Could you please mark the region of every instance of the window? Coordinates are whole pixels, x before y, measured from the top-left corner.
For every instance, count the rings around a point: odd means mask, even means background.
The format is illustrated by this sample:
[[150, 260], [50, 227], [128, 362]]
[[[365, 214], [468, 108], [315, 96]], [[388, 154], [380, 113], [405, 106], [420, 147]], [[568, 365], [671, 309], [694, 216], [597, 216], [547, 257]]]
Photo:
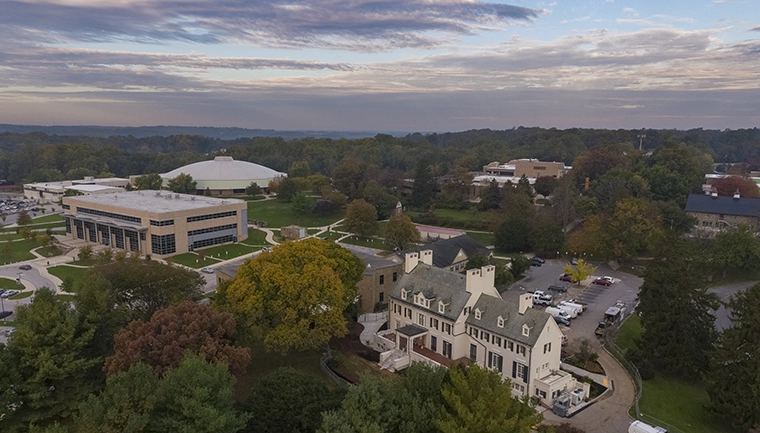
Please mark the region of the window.
[[451, 359], [452, 353], [452, 346], [451, 342], [443, 341], [442, 346], [443, 351], [443, 355], [450, 359]]
[[500, 315], [497, 319], [497, 325], [499, 328], [503, 328], [504, 326], [504, 320]]
[[485, 342], [490, 342], [490, 334], [486, 332], [484, 332], [482, 336], [483, 340], [487, 341]]
[[397, 272], [393, 272], [392, 277], [392, 281], [395, 282], [397, 281]]
[[[160, 236], [156, 235], [151, 235], [151, 245], [153, 254], [161, 255], [172, 254], [176, 252], [175, 236], [173, 233], [172, 234]], [[117, 236], [117, 247], [119, 242], [119, 238]], [[123, 244], [123, 237], [122, 242]]]
[[407, 291], [405, 289], [401, 289], [401, 298], [404, 300], [408, 299], [407, 298]]
[[514, 343], [512, 341], [508, 341], [507, 344], [508, 347], [507, 347], [510, 351], [514, 351]]
[[159, 226], [159, 227], [163, 226], [167, 226], [174, 225], [174, 220], [172, 219], [168, 219], [170, 220], [159, 220], [161, 221], [154, 220], [150, 220], [150, 225], [153, 226]]
[[225, 225], [207, 228], [188, 231], [188, 236], [192, 236], [220, 231], [227, 230], [237, 230], [237, 224], [229, 224]]
[[425, 317], [423, 314], [419, 313], [418, 316], [418, 323], [420, 326], [424, 326], [425, 324]]
[[66, 217], [65, 220], [66, 233], [72, 233], [72, 231], [71, 218]]
[[470, 352], [469, 357], [471, 361], [476, 362], [477, 360], [477, 347], [475, 344], [471, 344], [470, 347]]
[[475, 319], [480, 320], [481, 318], [481, 311], [479, 309], [475, 309]]
[[546, 343], [543, 348], [543, 352], [544, 354], [551, 351], [551, 343]]
[[488, 362], [488, 367], [496, 370], [501, 373], [503, 370], [503, 357], [499, 354], [489, 351]]
[[235, 236], [231, 235], [226, 235], [213, 238], [194, 241], [191, 246], [191, 249], [202, 248], [208, 246], [226, 243], [233, 242], [235, 241]]
[[384, 292], [380, 292], [379, 295], [379, 302], [382, 303], [384, 302]]
[[70, 210], [70, 205], [66, 204], [63, 204], [62, 207], [65, 210]]
[[525, 346], [519, 345], [517, 345], [517, 352], [523, 356], [525, 356], [526, 351], [525, 350]]
[[445, 312], [445, 306], [442, 301], [441, 303], [439, 300], [438, 308], [438, 312], [442, 314]]
[[544, 399], [546, 398], [546, 392], [542, 391], [537, 388], [536, 389], [536, 396], [538, 396]]
[[430, 337], [430, 348], [433, 352], [437, 352], [437, 337], [432, 335]]
[[444, 330], [447, 334], [451, 335], [451, 324], [445, 323], [443, 326]]
[[434, 328], [434, 329], [438, 330], [439, 320], [431, 317], [430, 320], [430, 328]]
[[379, 278], [379, 284], [382, 285], [384, 284], [384, 275], [380, 275]]
[[524, 364], [513, 361], [512, 376], [513, 379], [520, 379], [527, 384], [528, 367]]
[[109, 218], [122, 220], [139, 224], [142, 222], [141, 218], [120, 214], [102, 211], [79, 207], [77, 205], [77, 212], [80, 213], [98, 216], [108, 217]]
[[522, 335], [525, 336], [529, 336], [529, 328], [525, 323], [522, 328]]
[[493, 340], [493, 344], [500, 347], [501, 345], [501, 338], [494, 335]]
[[226, 211], [228, 212], [223, 212], [211, 214], [202, 215], [187, 217], [187, 223], [193, 222], [220, 218], [232, 216], [236, 216], [238, 211]]

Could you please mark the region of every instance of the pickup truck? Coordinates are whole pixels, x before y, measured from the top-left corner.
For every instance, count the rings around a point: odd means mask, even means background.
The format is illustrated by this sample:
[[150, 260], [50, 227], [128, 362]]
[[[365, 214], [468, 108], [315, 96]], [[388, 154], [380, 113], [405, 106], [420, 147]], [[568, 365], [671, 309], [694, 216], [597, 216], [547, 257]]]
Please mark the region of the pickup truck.
[[552, 296], [539, 291], [533, 293], [533, 304], [536, 305], [543, 305], [548, 306], [552, 305], [552, 300], [553, 300]]
[[596, 337], [600, 338], [604, 336], [605, 330], [607, 327], [607, 323], [603, 321], [598, 323], [597, 327], [594, 332], [596, 336]]

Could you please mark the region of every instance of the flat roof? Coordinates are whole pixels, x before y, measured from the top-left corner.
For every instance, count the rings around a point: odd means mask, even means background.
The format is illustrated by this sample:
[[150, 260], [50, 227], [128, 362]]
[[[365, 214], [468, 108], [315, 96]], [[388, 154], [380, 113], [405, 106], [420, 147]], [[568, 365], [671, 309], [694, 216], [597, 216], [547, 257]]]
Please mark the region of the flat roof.
[[90, 184], [85, 184], [81, 185], [66, 186], [65, 189], [70, 189], [80, 191], [93, 192], [107, 190], [111, 190], [115, 192], [123, 189], [111, 186], [104, 185]]
[[223, 199], [201, 196], [171, 193], [167, 191], [143, 190], [139, 191], [110, 193], [94, 195], [69, 197], [65, 197], [63, 201], [74, 201], [79, 205], [89, 204], [96, 205], [106, 205], [153, 213], [157, 213], [199, 209], [212, 208], [224, 205], [237, 204], [245, 204], [243, 200], [233, 199]]

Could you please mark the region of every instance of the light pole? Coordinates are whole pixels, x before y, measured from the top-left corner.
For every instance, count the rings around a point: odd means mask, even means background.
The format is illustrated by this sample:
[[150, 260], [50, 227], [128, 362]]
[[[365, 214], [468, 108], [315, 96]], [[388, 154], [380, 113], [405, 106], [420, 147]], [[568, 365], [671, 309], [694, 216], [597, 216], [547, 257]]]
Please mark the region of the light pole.
[[642, 147], [643, 141], [643, 139], [646, 138], [646, 134], [638, 134], [637, 137], [639, 139], [640, 143], [639, 150], [642, 151], [643, 145]]

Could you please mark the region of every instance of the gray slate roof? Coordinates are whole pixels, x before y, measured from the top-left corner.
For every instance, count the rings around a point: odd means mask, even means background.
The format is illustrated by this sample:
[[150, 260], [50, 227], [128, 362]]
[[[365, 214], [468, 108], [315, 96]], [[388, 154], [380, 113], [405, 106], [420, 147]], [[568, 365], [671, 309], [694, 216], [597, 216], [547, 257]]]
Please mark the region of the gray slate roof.
[[364, 275], [373, 275], [376, 270], [395, 266], [399, 266], [399, 263], [393, 262], [387, 258], [368, 254], [357, 249], [348, 248], [349, 251], [355, 256], [362, 260], [365, 264]]
[[451, 266], [454, 262], [461, 249], [469, 258], [478, 253], [482, 254], [487, 257], [491, 254], [491, 251], [467, 235], [461, 235], [455, 237], [441, 240], [399, 253], [399, 256], [403, 258], [405, 253], [414, 251], [429, 250], [433, 250], [433, 266], [440, 268], [446, 268]]
[[[550, 314], [529, 307], [523, 315], [518, 314], [518, 304], [483, 294], [479, 297], [466, 321], [467, 324], [486, 330], [491, 333], [509, 338], [530, 347], [534, 346], [547, 321], [551, 319]], [[522, 334], [522, 324], [527, 324], [531, 329], [527, 337]], [[503, 329], [498, 327], [497, 319], [500, 314], [505, 321]], [[481, 310], [481, 319], [476, 319], [474, 312], [476, 308]]]
[[422, 334], [428, 331], [427, 329], [418, 325], [414, 324], [410, 324], [399, 328], [396, 331], [401, 334], [411, 337]]
[[760, 198], [754, 198], [744, 197], [737, 199], [732, 197], [724, 196], [713, 197], [709, 195], [699, 194], [691, 194], [688, 198], [685, 210], [688, 212], [694, 212], [714, 214], [718, 214], [753, 217], [757, 218], [760, 217]]
[[[411, 272], [402, 274], [390, 293], [391, 298], [398, 302], [413, 305], [417, 308], [424, 308], [414, 303], [414, 294], [422, 291], [426, 298], [433, 300], [428, 311], [432, 314], [442, 316], [453, 321], [457, 320], [471, 295], [466, 290], [466, 276], [420, 263]], [[438, 312], [438, 301], [443, 301], [447, 306], [443, 314]], [[401, 288], [411, 291], [405, 300], [401, 298]]]

